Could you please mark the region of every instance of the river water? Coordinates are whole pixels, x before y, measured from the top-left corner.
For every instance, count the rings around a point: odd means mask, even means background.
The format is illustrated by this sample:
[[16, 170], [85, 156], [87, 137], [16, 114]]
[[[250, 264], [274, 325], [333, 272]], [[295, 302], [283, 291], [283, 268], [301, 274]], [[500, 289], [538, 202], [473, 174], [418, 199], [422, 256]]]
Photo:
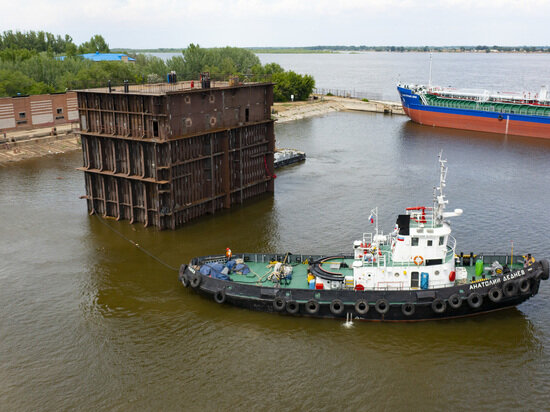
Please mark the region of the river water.
[[181, 230], [160, 232], [155, 229], [88, 216], [85, 205], [83, 175], [74, 169], [82, 164], [79, 152], [26, 161], [0, 169], [0, 410], [336, 410], [547, 409], [550, 401], [550, 282], [544, 282], [538, 295], [517, 308], [474, 318], [413, 324], [356, 323], [348, 329], [340, 321], [308, 319], [253, 312], [214, 303], [183, 288], [177, 281], [177, 273], [148, 256], [110, 229], [116, 230], [174, 268], [194, 256], [223, 252], [227, 246], [237, 251], [327, 253], [351, 250], [352, 241], [373, 228], [367, 221], [370, 210], [378, 206], [381, 229], [392, 230], [396, 215], [406, 207], [429, 204], [438, 176], [437, 155], [442, 149], [449, 166], [447, 193], [450, 209], [463, 208], [464, 215], [452, 220], [459, 251], [509, 252], [530, 251], [538, 258], [550, 258], [548, 206], [550, 202], [550, 141], [425, 127], [410, 123], [406, 117], [363, 113], [334, 113], [276, 126], [277, 146], [305, 150], [307, 162], [277, 171], [275, 196], [264, 196], [229, 211], [196, 220]]
[[[361, 52], [357, 53], [293, 54], [257, 54], [262, 64], [277, 63], [287, 70], [292, 70], [301, 74], [309, 74], [314, 77], [317, 88], [353, 92], [367, 96], [372, 99], [400, 101], [395, 85], [399, 81], [410, 84], [428, 84], [430, 77], [430, 53]], [[542, 86], [550, 86], [550, 53], [449, 53], [440, 52], [432, 54], [432, 85], [484, 89], [492, 91], [505, 91], [538, 93]], [[165, 59], [175, 56], [181, 56], [181, 53], [152, 53], [152, 55]]]

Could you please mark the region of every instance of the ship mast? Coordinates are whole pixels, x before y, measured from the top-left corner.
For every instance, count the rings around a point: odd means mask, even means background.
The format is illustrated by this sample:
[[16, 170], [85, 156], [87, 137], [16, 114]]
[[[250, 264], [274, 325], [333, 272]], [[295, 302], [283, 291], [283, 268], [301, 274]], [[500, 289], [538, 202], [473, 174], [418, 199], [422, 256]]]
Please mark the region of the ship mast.
[[440, 171], [440, 179], [439, 186], [434, 188], [434, 216], [435, 224], [438, 225], [443, 222], [445, 205], [448, 203], [443, 192], [443, 189], [446, 185], [446, 177], [448, 168], [446, 167], [447, 160], [442, 159], [442, 150], [438, 156]]

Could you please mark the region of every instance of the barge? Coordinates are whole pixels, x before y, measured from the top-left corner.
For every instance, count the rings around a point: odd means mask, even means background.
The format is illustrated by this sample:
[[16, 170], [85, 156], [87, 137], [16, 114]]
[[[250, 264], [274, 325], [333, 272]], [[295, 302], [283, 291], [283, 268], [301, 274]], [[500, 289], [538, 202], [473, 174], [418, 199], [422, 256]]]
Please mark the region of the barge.
[[305, 152], [293, 149], [281, 148], [275, 150], [274, 157], [274, 167], [275, 169], [296, 163], [301, 162], [306, 160], [306, 156]]
[[541, 281], [549, 279], [549, 264], [547, 260], [536, 261], [530, 254], [519, 256], [457, 253], [456, 240], [451, 236], [450, 218], [462, 216], [462, 209], [445, 212], [447, 201], [443, 192], [446, 183], [447, 165], [439, 155], [440, 181], [434, 193], [433, 207], [417, 206], [407, 208], [405, 213], [398, 215], [395, 226], [389, 234], [378, 230], [378, 212], [375, 208], [369, 217], [370, 223], [375, 225], [374, 233], [364, 233], [361, 239], [354, 241], [352, 252], [344, 255], [326, 256], [321, 255], [240, 253], [233, 255], [229, 249], [222, 255], [197, 257], [180, 267], [179, 278], [182, 284], [220, 304], [229, 304], [253, 310], [292, 315], [377, 321], [413, 321], [454, 318], [485, 313], [518, 305], [538, 293]]

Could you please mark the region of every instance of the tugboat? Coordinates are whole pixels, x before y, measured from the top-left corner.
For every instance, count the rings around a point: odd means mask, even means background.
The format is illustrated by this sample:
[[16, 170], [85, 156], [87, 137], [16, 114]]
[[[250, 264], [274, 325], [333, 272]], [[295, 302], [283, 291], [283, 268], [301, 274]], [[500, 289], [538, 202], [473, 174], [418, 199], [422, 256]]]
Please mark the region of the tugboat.
[[485, 313], [518, 305], [538, 293], [541, 280], [549, 279], [549, 264], [547, 260], [536, 261], [530, 254], [521, 256], [456, 253], [456, 240], [451, 235], [450, 218], [462, 216], [462, 209], [445, 212], [447, 201], [444, 194], [447, 172], [446, 161], [439, 154], [439, 187], [434, 188], [433, 205], [409, 207], [404, 214], [398, 215], [393, 232], [385, 234], [378, 230], [378, 211], [374, 208], [368, 220], [375, 225], [375, 233], [364, 233], [361, 239], [353, 242], [353, 253], [348, 255], [328, 256], [316, 255], [239, 253], [234, 256], [228, 248], [225, 255], [197, 257], [180, 267], [179, 279], [185, 287], [189, 287], [221, 304], [227, 303], [254, 310], [292, 315], [377, 321], [415, 321], [454, 318]]

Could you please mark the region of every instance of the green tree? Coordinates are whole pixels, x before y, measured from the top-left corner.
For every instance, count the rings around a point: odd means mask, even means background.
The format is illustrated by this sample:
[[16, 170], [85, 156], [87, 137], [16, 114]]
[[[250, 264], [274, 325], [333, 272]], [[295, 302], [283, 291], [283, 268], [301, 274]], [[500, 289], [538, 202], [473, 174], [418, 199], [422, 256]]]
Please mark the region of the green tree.
[[275, 84], [274, 89], [274, 100], [279, 102], [291, 100], [291, 95], [294, 95], [294, 100], [307, 100], [312, 92], [315, 85], [315, 82], [312, 76], [308, 75], [299, 75], [292, 71], [272, 74], [272, 80]]
[[78, 53], [80, 54], [93, 53], [97, 51], [104, 53], [109, 53], [110, 49], [104, 38], [100, 35], [96, 35], [92, 36], [90, 40], [81, 44], [78, 48]]
[[0, 70], [0, 96], [14, 96], [18, 94], [27, 94], [31, 88], [33, 84], [33, 80], [19, 71]]
[[183, 74], [184, 78], [189, 79], [197, 79], [199, 75], [208, 64], [212, 64], [215, 62], [207, 62], [207, 52], [198, 45], [191, 44], [182, 52], [184, 60]]

